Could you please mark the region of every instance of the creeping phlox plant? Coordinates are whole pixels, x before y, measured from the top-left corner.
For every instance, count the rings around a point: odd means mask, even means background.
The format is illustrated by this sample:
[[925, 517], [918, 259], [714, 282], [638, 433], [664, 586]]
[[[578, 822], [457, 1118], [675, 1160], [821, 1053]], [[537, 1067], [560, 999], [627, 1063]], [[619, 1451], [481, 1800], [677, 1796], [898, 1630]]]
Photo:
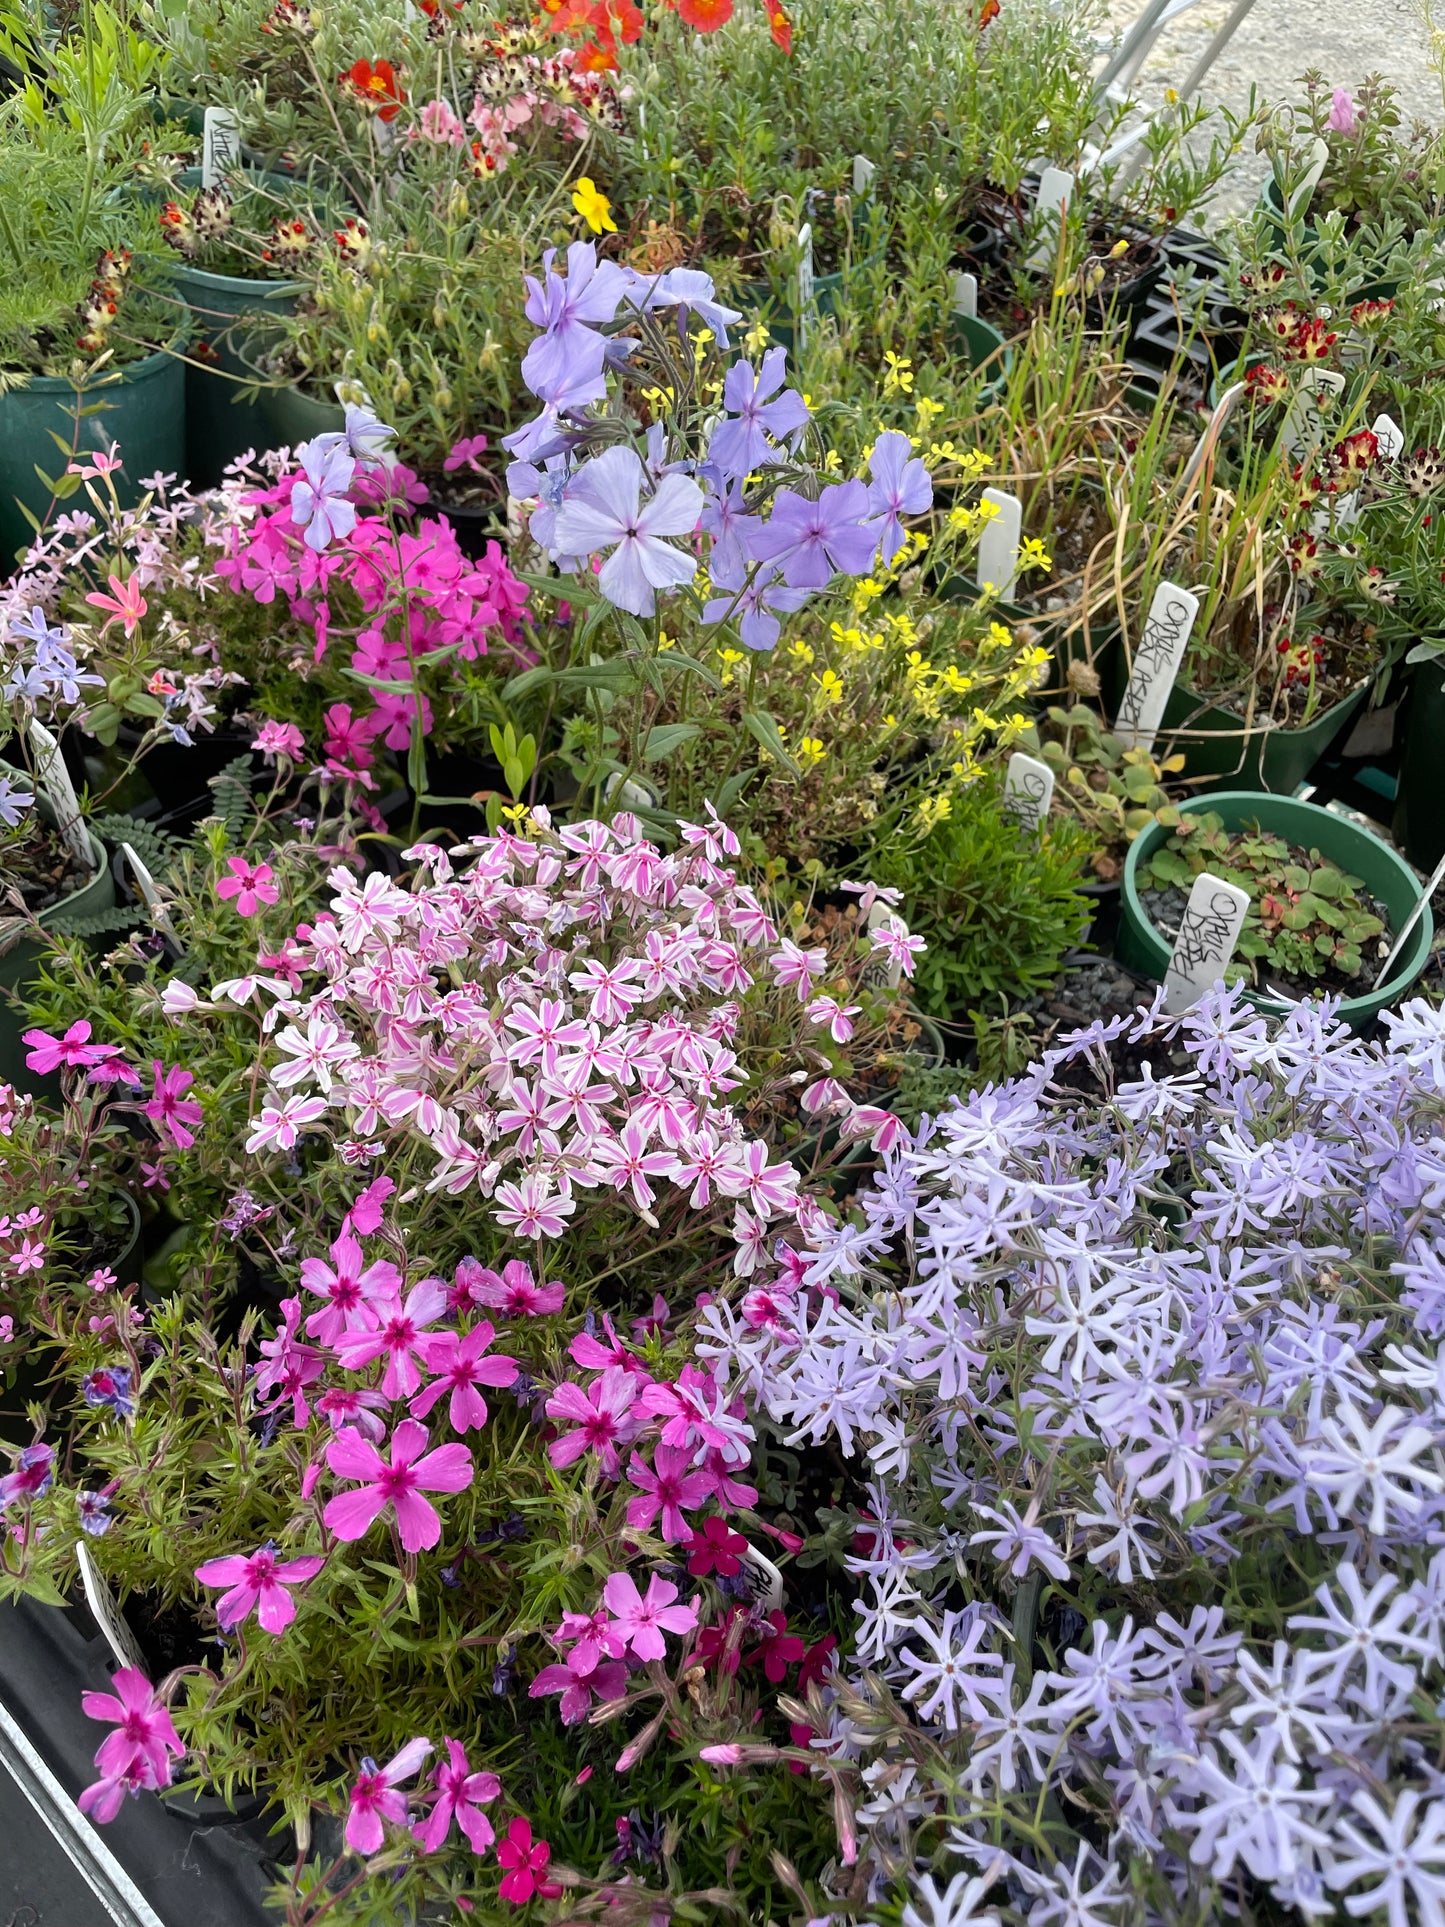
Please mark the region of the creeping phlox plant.
[[409, 470], [385, 456], [393, 432], [364, 407], [347, 404], [345, 430], [322, 434], [295, 450], [296, 467], [287, 467], [271, 488], [243, 492], [238, 516], [221, 531], [225, 554], [214, 565], [215, 574], [262, 605], [283, 597], [292, 619], [314, 635], [313, 666], [323, 661], [334, 637], [350, 643], [346, 673], [371, 703], [335, 703], [326, 711], [324, 754], [336, 768], [369, 783], [378, 741], [416, 756], [433, 718], [418, 675], [423, 664], [431, 675], [452, 657], [472, 661], [488, 651], [489, 638], [516, 649], [528, 592], [512, 574], [494, 541], [475, 564], [464, 556], [449, 525], [442, 519], [411, 517], [428, 493]]
[[[906, 541], [901, 518], [927, 511], [934, 499], [927, 469], [901, 431], [880, 433], [870, 456], [870, 479], [825, 480], [827, 463], [806, 459], [812, 414], [800, 393], [784, 387], [786, 350], [772, 347], [756, 366], [742, 358], [720, 363], [738, 314], [717, 302], [710, 276], [682, 267], [652, 277], [598, 256], [590, 243], [569, 247], [565, 278], [546, 253], [542, 281], [529, 279], [528, 317], [542, 329], [521, 363], [523, 380], [543, 404], [540, 415], [505, 439], [516, 459], [507, 479], [515, 497], [535, 500], [530, 533], [560, 567], [573, 574], [591, 562], [601, 597], [619, 613], [625, 635], [655, 647], [638, 619], [657, 617], [658, 597], [691, 585], [704, 623], [733, 622], [745, 648], [768, 651], [778, 642], [781, 614], [796, 611], [840, 575], [864, 577], [880, 554], [889, 563]], [[605, 414], [592, 409], [609, 396], [610, 380], [619, 384]], [[705, 536], [705, 574], [699, 569], [697, 532]]]
[[[1445, 1812], [1437, 1769], [1445, 1662], [1445, 1408], [1438, 1345], [1445, 1328], [1445, 1019], [1423, 1002], [1407, 1003], [1378, 1047], [1349, 1035], [1326, 1003], [1298, 1007], [1275, 1028], [1222, 991], [1172, 1023], [1149, 1010], [1079, 1032], [1020, 1078], [955, 1105], [895, 1150], [848, 1222], [831, 1226], [793, 1261], [800, 1287], [759, 1327], [721, 1301], [704, 1311], [698, 1349], [791, 1443], [832, 1441], [868, 1471], [869, 1514], [845, 1564], [858, 1582], [853, 1655], [809, 1696], [815, 1753], [860, 1781], [861, 1897], [912, 1927], [1015, 1918], [1096, 1924], [1347, 1915], [1432, 1920], [1445, 1904]], [[1118, 1081], [1108, 1051], [1184, 1046], [1188, 1070]]]
[[[678, 851], [662, 853], [627, 815], [552, 829], [541, 811], [527, 825], [451, 853], [420, 845], [408, 886], [336, 870], [332, 903], [245, 976], [197, 988], [173, 978], [162, 1007], [186, 1031], [254, 1026], [255, 1095], [239, 1189], [216, 1227], [276, 1279], [277, 1317], [242, 1308], [234, 1343], [192, 1315], [212, 1290], [208, 1263], [191, 1297], [144, 1312], [107, 1280], [103, 1325], [68, 1308], [38, 1322], [87, 1372], [83, 1407], [23, 1448], [1, 1485], [8, 1583], [35, 1586], [66, 1568], [82, 1502], [104, 1501], [95, 1556], [119, 1586], [213, 1605], [222, 1647], [156, 1681], [130, 1668], [85, 1709], [110, 1724], [84, 1804], [100, 1820], [185, 1770], [210, 1783], [266, 1785], [299, 1824], [317, 1803], [343, 1814], [341, 1851], [298, 1859], [285, 1893], [288, 1921], [363, 1919], [384, 1893], [416, 1906], [476, 1888], [475, 1856], [493, 1845], [504, 1903], [581, 1887], [649, 1915], [643, 1868], [657, 1864], [681, 1900], [672, 1833], [644, 1853], [619, 1821], [618, 1873], [574, 1871], [556, 1841], [583, 1859], [551, 1753], [519, 1750], [510, 1686], [528, 1684], [533, 1736], [584, 1723], [610, 1772], [631, 1773], [666, 1729], [684, 1775], [712, 1787], [739, 1718], [787, 1739], [776, 1689], [820, 1675], [836, 1642], [790, 1631], [778, 1572], [754, 1541], [801, 1542], [757, 1515], [748, 1413], [691, 1348], [696, 1299], [735, 1294], [744, 1320], [775, 1321], [797, 1283], [796, 1249], [823, 1236], [829, 1213], [749, 1124], [804, 1085], [803, 1108], [885, 1148], [901, 1127], [826, 1074], [858, 1014], [826, 953], [779, 935], [761, 901], [726, 866], [738, 845], [720, 821], [684, 826]], [[224, 1157], [186, 1079], [159, 1066], [145, 1113], [174, 1156]], [[68, 1077], [74, 1102], [111, 1048], [77, 1025], [75, 1037], [30, 1036], [37, 1062]], [[907, 974], [919, 945], [885, 904], [859, 951]], [[266, 917], [277, 892], [264, 864], [221, 884], [243, 916]]]

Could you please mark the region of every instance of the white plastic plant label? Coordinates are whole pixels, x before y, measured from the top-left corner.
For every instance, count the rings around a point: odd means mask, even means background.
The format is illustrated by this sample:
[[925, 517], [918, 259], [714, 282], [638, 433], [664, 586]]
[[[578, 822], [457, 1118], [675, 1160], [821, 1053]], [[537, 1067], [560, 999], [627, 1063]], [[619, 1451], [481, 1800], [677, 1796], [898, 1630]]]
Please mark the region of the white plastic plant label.
[[1405, 447], [1405, 434], [1400, 425], [1386, 412], [1377, 417], [1372, 425], [1372, 432], [1377, 440], [1381, 461], [1395, 462]]
[[870, 192], [877, 170], [876, 164], [861, 153], [854, 157], [852, 171], [852, 190], [855, 197], [862, 197]]
[[55, 738], [37, 719], [31, 719], [27, 731], [35, 755], [37, 777], [40, 788], [53, 806], [62, 839], [75, 856], [88, 867], [92, 867], [92, 850], [75, 792]]
[[1324, 411], [1337, 401], [1345, 387], [1345, 376], [1337, 371], [1314, 368], [1306, 371], [1290, 404], [1282, 431], [1285, 446], [1292, 459], [1298, 461], [1322, 440], [1325, 434]]
[[1028, 833], [1038, 834], [1047, 818], [1055, 783], [1054, 772], [1044, 763], [1021, 751], [1011, 754], [1006, 772], [1003, 802], [1005, 811]]
[[203, 113], [202, 186], [208, 188], [223, 185], [227, 174], [239, 163], [241, 156], [239, 123], [230, 110], [209, 106]]
[[1019, 498], [1006, 491], [991, 486], [984, 489], [981, 500], [997, 511], [984, 523], [978, 550], [977, 573], [979, 584], [1004, 602], [1011, 599], [1016, 585], [1022, 520], [1022, 505]]
[[796, 324], [797, 344], [800, 349], [805, 341], [809, 314], [815, 295], [815, 278], [812, 228], [810, 223], [804, 225], [798, 235], [799, 257], [796, 273]]
[[113, 1656], [122, 1668], [132, 1667], [148, 1673], [148, 1667], [134, 1634], [122, 1616], [104, 1578], [99, 1572], [83, 1539], [79, 1539], [74, 1546], [86, 1602]]
[[1165, 1010], [1174, 1016], [1192, 1008], [1224, 976], [1251, 901], [1246, 891], [1205, 871], [1195, 878], [1165, 976]]
[[959, 271], [953, 276], [952, 312], [971, 318], [976, 318], [978, 313], [978, 279], [972, 272]]
[[1311, 145], [1309, 162], [1300, 180], [1290, 194], [1287, 205], [1290, 215], [1307, 207], [1320, 180], [1328, 160], [1328, 146], [1324, 139], [1317, 136]]
[[135, 879], [136, 886], [156, 928], [179, 946], [179, 939], [166, 908], [158, 886], [148, 868], [128, 840], [119, 846]]
[[[1391, 416], [1384, 412], [1373, 422], [1371, 431], [1376, 438], [1380, 460], [1393, 463], [1402, 451], [1405, 440], [1404, 432]], [[1337, 529], [1347, 529], [1357, 522], [1362, 511], [1359, 490], [1354, 491], [1337, 501], [1334, 510], [1334, 522]], [[1324, 533], [1330, 526], [1329, 511], [1316, 512], [1311, 524], [1314, 534]]]
[[[1043, 168], [1035, 204], [1035, 214], [1041, 217], [1056, 212], [1061, 220], [1076, 190], [1076, 181], [1071, 173], [1053, 166]], [[1045, 222], [1044, 229], [1027, 259], [1027, 266], [1037, 269], [1054, 259], [1058, 245], [1058, 221]]]
[[1116, 718], [1115, 733], [1127, 747], [1151, 748], [1160, 724], [1200, 605], [1194, 593], [1166, 580], [1157, 587], [1140, 640], [1134, 654], [1130, 677]]
[[[876, 952], [871, 955], [861, 971], [862, 982], [881, 983], [890, 991], [897, 991], [902, 987], [902, 962], [896, 957], [889, 958], [885, 952]], [[867, 915], [865, 929], [870, 933], [886, 924], [895, 913], [891, 905], [880, 900], [873, 903]]]

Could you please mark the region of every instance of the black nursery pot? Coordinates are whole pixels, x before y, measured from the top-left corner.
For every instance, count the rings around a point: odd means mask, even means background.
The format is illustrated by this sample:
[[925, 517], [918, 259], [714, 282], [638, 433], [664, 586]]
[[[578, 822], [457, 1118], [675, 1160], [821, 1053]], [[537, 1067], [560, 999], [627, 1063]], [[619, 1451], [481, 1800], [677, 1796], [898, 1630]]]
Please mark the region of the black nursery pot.
[[[185, 834], [206, 816], [215, 813], [215, 799], [209, 783], [239, 759], [251, 756], [255, 729], [224, 721], [210, 734], [198, 734], [190, 747], [172, 742], [160, 742], [146, 752], [139, 766], [140, 774], [149, 782], [160, 808], [152, 819], [178, 834]], [[140, 732], [130, 725], [122, 725], [117, 740], [122, 749], [131, 752], [141, 741]]]

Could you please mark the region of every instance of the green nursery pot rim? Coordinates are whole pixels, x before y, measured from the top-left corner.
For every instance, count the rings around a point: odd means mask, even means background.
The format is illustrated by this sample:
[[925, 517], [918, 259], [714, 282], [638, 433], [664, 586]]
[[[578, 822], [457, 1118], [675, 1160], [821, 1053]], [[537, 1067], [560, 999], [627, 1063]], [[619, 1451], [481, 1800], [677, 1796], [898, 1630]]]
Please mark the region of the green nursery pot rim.
[[[1303, 847], [1316, 847], [1349, 872], [1362, 876], [1365, 887], [1385, 904], [1393, 929], [1399, 929], [1419, 898], [1422, 885], [1403, 857], [1370, 830], [1313, 802], [1265, 791], [1216, 791], [1178, 804], [1180, 814], [1218, 813], [1230, 832], [1251, 820]], [[1124, 948], [1136, 966], [1162, 981], [1168, 965], [1171, 947], [1144, 913], [1137, 886], [1138, 869], [1165, 840], [1169, 828], [1156, 822], [1149, 825], [1131, 844], [1124, 864], [1122, 902]], [[1388, 980], [1360, 996], [1341, 1000], [1339, 1018], [1356, 1030], [1405, 993], [1424, 967], [1433, 941], [1433, 920], [1426, 902], [1403, 954], [1396, 960]], [[1245, 998], [1261, 1012], [1277, 1015], [1291, 1006], [1285, 999], [1246, 989]]]
[[[189, 341], [191, 330], [189, 322], [172, 337], [169, 343], [137, 361], [106, 370], [104, 378], [96, 383], [94, 391], [99, 396], [108, 387], [149, 378], [158, 374], [179, 356]], [[22, 382], [12, 379], [12, 387], [6, 392], [19, 394], [77, 392], [78, 385], [74, 378], [66, 376], [29, 375]]]

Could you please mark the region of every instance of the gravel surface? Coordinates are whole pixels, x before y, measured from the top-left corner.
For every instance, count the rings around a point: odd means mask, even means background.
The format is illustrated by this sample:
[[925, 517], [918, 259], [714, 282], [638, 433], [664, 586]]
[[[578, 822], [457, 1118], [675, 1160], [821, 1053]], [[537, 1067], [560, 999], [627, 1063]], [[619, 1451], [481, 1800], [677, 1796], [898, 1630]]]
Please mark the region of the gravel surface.
[[[1428, 33], [1414, 0], [1377, 0], [1363, 9], [1357, 0], [1320, 0], [1308, 7], [1285, 0], [1258, 0], [1202, 83], [1203, 100], [1242, 113], [1248, 106], [1251, 85], [1257, 85], [1263, 98], [1283, 103], [1297, 91], [1292, 85], [1307, 67], [1319, 68], [1330, 85], [1352, 86], [1376, 70], [1398, 88], [1402, 114], [1439, 125], [1442, 119], [1442, 83], [1428, 62]], [[1227, 0], [1201, 0], [1161, 33], [1135, 84], [1135, 92], [1148, 104], [1160, 103], [1165, 88], [1180, 83], [1231, 10]], [[1252, 205], [1268, 171], [1263, 159], [1246, 150], [1239, 171], [1202, 219], [1206, 228]], [[1125, 29], [1143, 9], [1143, 0], [1112, 0], [1108, 17], [1115, 30]]]

